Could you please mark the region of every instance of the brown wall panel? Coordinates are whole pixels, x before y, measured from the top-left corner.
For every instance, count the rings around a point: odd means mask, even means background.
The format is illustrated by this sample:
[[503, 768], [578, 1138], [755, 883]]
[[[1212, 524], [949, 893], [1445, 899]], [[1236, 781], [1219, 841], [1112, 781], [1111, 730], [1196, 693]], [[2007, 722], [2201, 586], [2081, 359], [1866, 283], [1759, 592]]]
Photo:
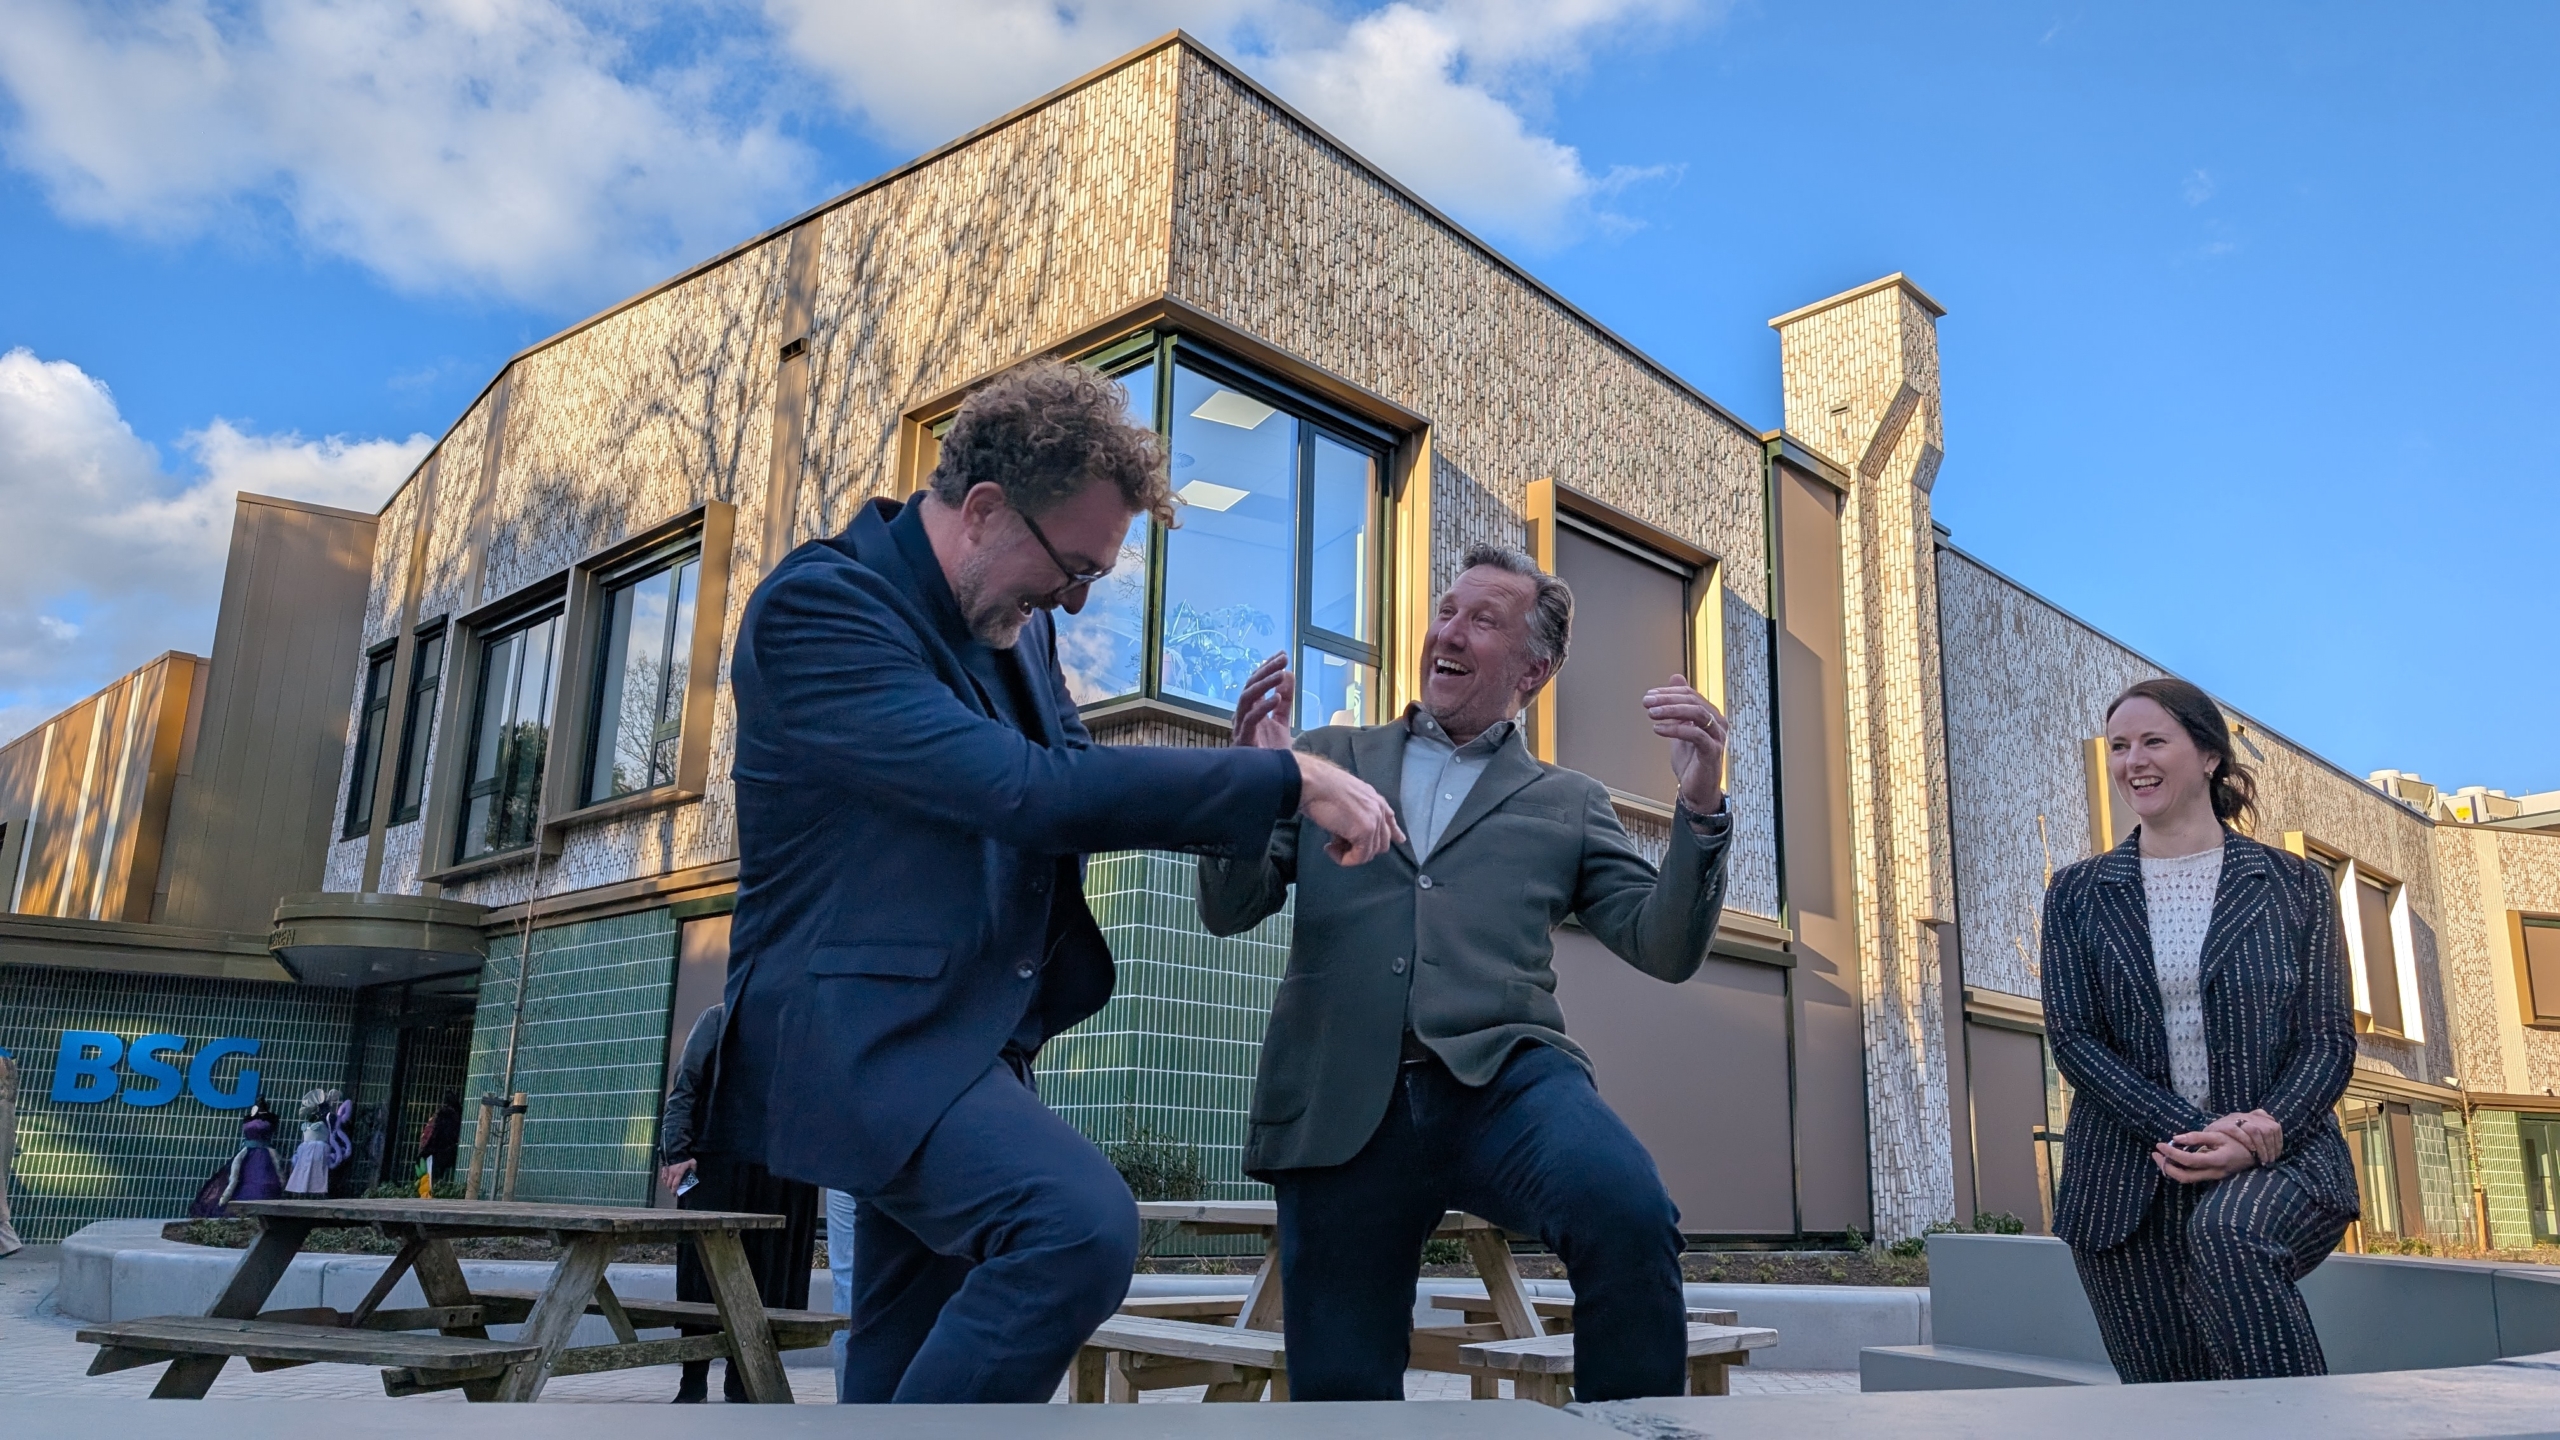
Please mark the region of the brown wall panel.
[[1968, 1022], [1963, 1030], [1970, 1089], [1976, 1211], [2009, 1213], [2025, 1221], [2031, 1233], [2047, 1233], [2032, 1134], [2034, 1128], [2047, 1123], [2045, 1110], [2046, 1086], [2042, 1038], [2022, 1031]]
[[319, 889], [333, 822], [372, 559], [374, 517], [243, 494], [237, 509], [196, 756], [173, 801], [168, 863], [171, 880], [162, 922], [248, 932], [266, 930], [280, 895]]
[[1651, 1152], [1689, 1233], [1786, 1234], [1794, 1230], [1788, 1096], [1785, 970], [1711, 958], [1689, 982], [1672, 986], [1633, 969], [1577, 927], [1557, 931], [1555, 968], [1569, 1033], [1593, 1056], [1600, 1092]]
[[1567, 663], [1556, 679], [1557, 763], [1595, 777], [1616, 791], [1671, 804], [1677, 787], [1664, 742], [1655, 734], [1640, 701], [1645, 691], [1688, 669], [1688, 585], [1681, 576], [1560, 523], [1556, 533], [1556, 573], [1574, 590], [1574, 623]]
[[1839, 492], [1781, 463], [1773, 475], [1779, 580], [1777, 668], [1783, 839], [1787, 908], [1799, 964], [1792, 974], [1796, 1075], [1796, 1144], [1800, 1223], [1806, 1231], [1871, 1230], [1864, 1031], [1849, 829], [1843, 610]]

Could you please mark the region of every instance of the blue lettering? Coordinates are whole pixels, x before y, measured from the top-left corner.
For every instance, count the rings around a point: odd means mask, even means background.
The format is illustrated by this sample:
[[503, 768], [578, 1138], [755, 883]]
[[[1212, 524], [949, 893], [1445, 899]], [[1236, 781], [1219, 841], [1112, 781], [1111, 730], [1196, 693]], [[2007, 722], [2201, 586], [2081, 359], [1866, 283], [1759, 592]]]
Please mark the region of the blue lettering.
[[245, 1069], [238, 1071], [233, 1087], [228, 1090], [217, 1089], [212, 1081], [215, 1063], [232, 1055], [255, 1056], [260, 1052], [260, 1041], [248, 1038], [228, 1038], [209, 1041], [195, 1057], [187, 1074], [187, 1091], [208, 1108], [219, 1110], [245, 1110], [256, 1102], [261, 1077], [257, 1071]]
[[[119, 1082], [114, 1071], [126, 1048], [121, 1038], [111, 1033], [85, 1030], [67, 1030], [62, 1033], [50, 1098], [57, 1103], [87, 1104], [102, 1103], [115, 1095]], [[94, 1057], [83, 1053], [93, 1048], [98, 1052]]]
[[[171, 1034], [154, 1034], [138, 1038], [128, 1049], [126, 1062], [129, 1077], [121, 1096], [125, 1104], [145, 1108], [157, 1107], [169, 1103], [181, 1093], [182, 1079], [178, 1067], [157, 1057], [165, 1053], [184, 1052], [189, 1042], [183, 1037]], [[151, 1088], [137, 1088], [136, 1082], [143, 1080], [155, 1082]]]

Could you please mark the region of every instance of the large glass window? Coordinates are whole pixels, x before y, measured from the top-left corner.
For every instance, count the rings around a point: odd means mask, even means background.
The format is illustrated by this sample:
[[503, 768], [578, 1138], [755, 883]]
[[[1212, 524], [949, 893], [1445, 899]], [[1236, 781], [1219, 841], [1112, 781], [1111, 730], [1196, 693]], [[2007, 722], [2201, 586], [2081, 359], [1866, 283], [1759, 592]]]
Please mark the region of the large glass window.
[[430, 740], [433, 730], [445, 651], [445, 632], [440, 628], [419, 637], [415, 643], [416, 652], [403, 729], [403, 744], [396, 778], [394, 823], [406, 823], [420, 818]]
[[694, 625], [698, 552], [688, 551], [674, 556], [659, 556], [606, 585], [599, 672], [596, 677], [584, 802], [593, 803], [670, 784], [675, 780]]
[[539, 795], [550, 731], [561, 619], [556, 609], [492, 635], [483, 644], [471, 716], [464, 799], [454, 858], [459, 861], [528, 844], [535, 838]]
[[1094, 589], [1083, 614], [1060, 619], [1060, 653], [1072, 694], [1084, 705], [1148, 693], [1218, 715], [1231, 711], [1247, 675], [1270, 654], [1290, 652], [1299, 678], [1299, 725], [1367, 722], [1376, 690], [1379, 508], [1388, 438], [1278, 383], [1238, 368], [1178, 338], [1164, 337], [1117, 347], [1097, 361], [1127, 388], [1133, 417], [1152, 423], [1167, 440], [1180, 524], [1160, 536], [1134, 526], [1117, 571]]
[[351, 839], [366, 834], [371, 826], [374, 796], [381, 759], [383, 732], [388, 716], [395, 654], [388, 646], [371, 655], [366, 672], [363, 704], [358, 724], [356, 748], [341, 838]]

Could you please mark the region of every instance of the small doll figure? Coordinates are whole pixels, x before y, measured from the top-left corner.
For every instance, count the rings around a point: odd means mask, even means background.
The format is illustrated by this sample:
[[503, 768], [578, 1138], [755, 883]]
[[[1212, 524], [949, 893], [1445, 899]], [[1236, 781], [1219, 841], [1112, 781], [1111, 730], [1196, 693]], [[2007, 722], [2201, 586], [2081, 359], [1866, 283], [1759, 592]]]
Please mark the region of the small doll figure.
[[229, 1204], [239, 1200], [267, 1200], [281, 1198], [283, 1186], [278, 1164], [271, 1146], [278, 1117], [261, 1101], [255, 1103], [244, 1118], [241, 1129], [241, 1141], [233, 1156], [206, 1180], [188, 1213], [195, 1218], [226, 1218]]
[[287, 1195], [302, 1198], [325, 1198], [329, 1192], [333, 1154], [342, 1159], [345, 1143], [342, 1131], [336, 1134], [340, 1097], [338, 1091], [314, 1089], [306, 1093], [301, 1104], [302, 1137], [284, 1188]]

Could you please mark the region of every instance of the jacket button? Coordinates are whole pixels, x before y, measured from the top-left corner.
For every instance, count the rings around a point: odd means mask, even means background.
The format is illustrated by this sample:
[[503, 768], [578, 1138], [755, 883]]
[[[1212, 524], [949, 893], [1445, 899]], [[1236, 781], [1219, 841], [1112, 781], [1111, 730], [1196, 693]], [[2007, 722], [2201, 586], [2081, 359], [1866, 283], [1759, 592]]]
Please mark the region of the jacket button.
[[1434, 882], [1428, 874], [1423, 874], [1418, 877], [1419, 888], [1426, 890], [1433, 888]]
[[1035, 968], [1029, 961], [1019, 965], [1016, 972], [1019, 978], [1028, 979], [1032, 978], [1035, 973]]
[[1390, 968], [1392, 973], [1401, 975], [1406, 970], [1406, 959], [1400, 956], [1392, 960]]

